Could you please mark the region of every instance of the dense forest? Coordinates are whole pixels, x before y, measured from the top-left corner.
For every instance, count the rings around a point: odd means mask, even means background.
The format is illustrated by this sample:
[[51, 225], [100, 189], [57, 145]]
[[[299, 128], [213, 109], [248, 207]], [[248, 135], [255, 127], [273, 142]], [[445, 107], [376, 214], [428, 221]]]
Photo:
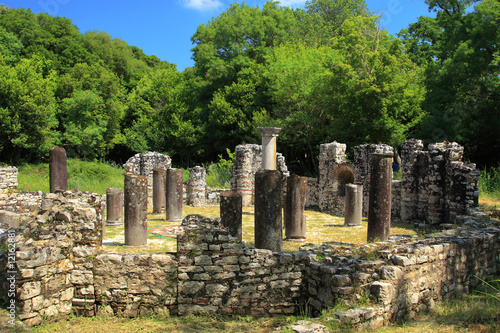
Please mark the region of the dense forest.
[[14, 164], [45, 159], [51, 146], [65, 146], [69, 156], [90, 160], [111, 160], [120, 162], [137, 152], [155, 150], [170, 155], [176, 165], [185, 166], [216, 160], [241, 142], [260, 143], [257, 126], [277, 126], [283, 128], [278, 145], [292, 171], [306, 175], [314, 175], [320, 144], [336, 140], [352, 146], [364, 143], [386, 143], [396, 147], [411, 136], [431, 142], [450, 140], [466, 145], [469, 159], [482, 165], [500, 162], [500, 2], [496, 0], [426, 0], [430, 11], [436, 12], [436, 18], [422, 17], [395, 36], [380, 28], [378, 16], [368, 10], [364, 0], [312, 0], [302, 9], [291, 9], [270, 1], [260, 8], [237, 3], [209, 22], [200, 26], [192, 37], [195, 66], [179, 72], [175, 65], [145, 54], [142, 50], [104, 32], [92, 31], [81, 34], [70, 19], [33, 13], [29, 10], [0, 6], [0, 161]]

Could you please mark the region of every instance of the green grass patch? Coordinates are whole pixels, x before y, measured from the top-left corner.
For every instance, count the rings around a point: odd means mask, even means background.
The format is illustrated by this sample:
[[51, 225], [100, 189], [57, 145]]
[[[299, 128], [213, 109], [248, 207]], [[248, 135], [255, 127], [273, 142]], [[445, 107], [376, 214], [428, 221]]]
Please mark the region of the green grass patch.
[[500, 164], [499, 166], [490, 168], [486, 168], [480, 171], [480, 177], [478, 185], [481, 197], [493, 199], [500, 200]]
[[[100, 194], [105, 194], [108, 187], [123, 188], [124, 176], [124, 170], [120, 167], [115, 167], [103, 162], [93, 162], [83, 161], [76, 159], [68, 159], [67, 163], [68, 171], [68, 189], [72, 190], [77, 189], [81, 191], [88, 191]], [[18, 190], [23, 191], [42, 191], [46, 193], [50, 192], [49, 175], [49, 167], [48, 163], [42, 163], [38, 164], [24, 164], [19, 167], [18, 176]]]

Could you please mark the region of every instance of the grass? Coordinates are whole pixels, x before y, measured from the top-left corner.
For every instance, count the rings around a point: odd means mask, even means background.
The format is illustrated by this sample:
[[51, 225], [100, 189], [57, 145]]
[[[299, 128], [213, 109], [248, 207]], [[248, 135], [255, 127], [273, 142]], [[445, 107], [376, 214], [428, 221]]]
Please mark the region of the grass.
[[[359, 228], [350, 228], [344, 226], [344, 218], [333, 216], [328, 214], [315, 211], [306, 211], [307, 237], [306, 242], [303, 243], [291, 241], [283, 241], [283, 251], [288, 252], [297, 252], [300, 246], [306, 243], [320, 244], [324, 242], [338, 242], [356, 244], [366, 244], [367, 224], [366, 218], [363, 221], [363, 226]], [[170, 237], [164, 238], [152, 233], [152, 228], [158, 226], [168, 226], [172, 227], [179, 226], [181, 222], [167, 222], [164, 216], [158, 215], [148, 214], [148, 246], [143, 248], [128, 248], [124, 247], [124, 229], [123, 225], [117, 226], [106, 226], [106, 233], [104, 250], [116, 252], [139, 252], [143, 253], [166, 252], [176, 252], [176, 240]], [[243, 207], [242, 227], [243, 231], [243, 239], [248, 247], [254, 247], [254, 212], [253, 207]], [[188, 206], [184, 206], [184, 216], [192, 214], [199, 214], [208, 217], [219, 217], [219, 206], [194, 207]], [[391, 234], [417, 235], [417, 232], [412, 225], [399, 222], [392, 222], [391, 227]]]
[[[67, 159], [68, 177], [68, 189], [72, 190], [77, 189], [81, 191], [88, 191], [100, 194], [105, 194], [107, 187], [123, 188], [124, 174], [124, 170], [119, 167], [115, 167], [103, 162], [89, 162], [76, 159]], [[18, 191], [41, 191], [45, 193], [50, 192], [49, 177], [49, 167], [48, 163], [41, 163], [39, 164], [26, 164], [19, 166], [18, 177]]]
[[[248, 316], [235, 316], [231, 317], [217, 314], [203, 315], [190, 315], [183, 317], [154, 315], [130, 319], [108, 316], [85, 318], [72, 315], [47, 320], [43, 325], [31, 328], [33, 333], [84, 332], [103, 332], [112, 333], [131, 332], [169, 332], [174, 333], [205, 332], [209, 333], [222, 332], [254, 332], [258, 333], [271, 332], [276, 332], [276, 328], [293, 325], [299, 320], [305, 320], [310, 323], [319, 323], [328, 327], [331, 332], [351, 332], [349, 328], [343, 327], [331, 319], [336, 311], [347, 310], [346, 306], [340, 304], [334, 308], [324, 311], [319, 318], [307, 318], [307, 316], [295, 316], [264, 318], [255, 318]], [[466, 332], [473, 333], [500, 332], [500, 302], [480, 294], [471, 294], [456, 299], [438, 303], [427, 313], [420, 314], [411, 321], [405, 321], [371, 331], [378, 333], [434, 332], [439, 333], [451, 333]], [[2, 327], [0, 322], [0, 332], [25, 332], [20, 329], [15, 330]]]

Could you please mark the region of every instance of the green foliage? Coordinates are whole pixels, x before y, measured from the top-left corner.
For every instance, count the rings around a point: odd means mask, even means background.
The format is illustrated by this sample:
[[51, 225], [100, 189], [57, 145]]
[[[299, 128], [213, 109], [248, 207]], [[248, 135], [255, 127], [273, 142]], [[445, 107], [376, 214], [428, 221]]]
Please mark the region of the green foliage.
[[35, 56], [31, 59], [22, 59], [14, 67], [10, 67], [4, 63], [0, 62], [0, 120], [0, 153], [3, 158], [15, 160], [22, 156], [40, 157], [46, 154], [49, 148], [58, 142], [58, 135], [55, 129], [57, 124], [56, 113], [56, 101], [54, 95], [56, 76], [55, 72], [49, 70], [50, 62], [41, 57]]
[[481, 195], [486, 194], [486, 195], [500, 199], [500, 166], [495, 167], [490, 168], [486, 167], [480, 171], [480, 175], [479, 182], [478, 186], [481, 193]]
[[[436, 12], [436, 18], [420, 18], [417, 23], [412, 24], [400, 33], [414, 62], [425, 67], [425, 83], [427, 92], [423, 107], [429, 113], [423, 120], [419, 136], [433, 142], [445, 140], [458, 141], [468, 146], [474, 161], [484, 164], [498, 161], [498, 151], [500, 147], [500, 137], [497, 132], [500, 127], [500, 82], [498, 78], [500, 74], [498, 42], [500, 38], [500, 3], [495, 0], [474, 1], [466, 0], [428, 1], [430, 9]], [[497, 155], [493, 162], [491, 157]]]
[[219, 155], [219, 161], [216, 163], [211, 163], [207, 168], [207, 186], [213, 188], [222, 188], [229, 189], [230, 187], [231, 170], [232, 170], [234, 163], [235, 154], [228, 149], [226, 149], [227, 154], [229, 159], [224, 159], [223, 155]]

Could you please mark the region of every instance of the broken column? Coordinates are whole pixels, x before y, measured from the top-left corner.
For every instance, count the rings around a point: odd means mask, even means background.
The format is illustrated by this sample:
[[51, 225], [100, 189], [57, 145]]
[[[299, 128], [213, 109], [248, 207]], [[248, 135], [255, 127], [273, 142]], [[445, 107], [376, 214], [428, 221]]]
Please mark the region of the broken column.
[[282, 128], [270, 127], [258, 127], [259, 134], [262, 136], [262, 170], [276, 170], [276, 138], [280, 132]]
[[254, 222], [255, 242], [255, 247], [259, 249], [267, 249], [276, 252], [282, 252], [282, 214], [281, 187], [280, 172], [276, 170], [261, 170], [256, 173], [255, 178], [255, 218]]
[[160, 214], [165, 212], [166, 198], [166, 175], [167, 171], [165, 169], [157, 168], [153, 168], [153, 214]]
[[106, 208], [107, 213], [106, 224], [109, 225], [119, 225], [123, 224], [123, 192], [121, 188], [106, 188], [106, 200], [107, 210]]
[[196, 166], [189, 169], [190, 173], [188, 187], [188, 204], [194, 207], [202, 207], [206, 205], [206, 169], [200, 166]]
[[65, 148], [59, 147], [49, 149], [49, 172], [50, 192], [55, 193], [58, 191], [64, 191], [68, 190], [67, 179], [67, 164], [66, 153]]
[[124, 196], [125, 216], [125, 221], [124, 225], [125, 229], [125, 246], [147, 246], [147, 202], [148, 198], [147, 187], [147, 177], [138, 175], [131, 173], [126, 173], [124, 183], [125, 192]]
[[367, 238], [368, 242], [379, 241], [386, 241], [390, 235], [391, 210], [392, 170], [392, 166], [393, 154], [381, 153], [375, 153], [371, 155], [369, 203], [368, 212], [368, 223]]
[[300, 177], [294, 174], [287, 178], [287, 189], [285, 209], [285, 235], [287, 240], [306, 240], [306, 229], [305, 206], [307, 191], [307, 177]]
[[167, 221], [181, 221], [183, 216], [183, 173], [182, 169], [171, 168], [167, 170], [166, 193], [166, 217]]
[[345, 226], [355, 227], [362, 226], [363, 195], [363, 185], [351, 184], [346, 184], [345, 207]]
[[220, 212], [221, 224], [229, 229], [229, 233], [234, 237], [237, 237], [241, 242], [242, 238], [242, 195], [233, 191], [225, 191], [220, 193]]

